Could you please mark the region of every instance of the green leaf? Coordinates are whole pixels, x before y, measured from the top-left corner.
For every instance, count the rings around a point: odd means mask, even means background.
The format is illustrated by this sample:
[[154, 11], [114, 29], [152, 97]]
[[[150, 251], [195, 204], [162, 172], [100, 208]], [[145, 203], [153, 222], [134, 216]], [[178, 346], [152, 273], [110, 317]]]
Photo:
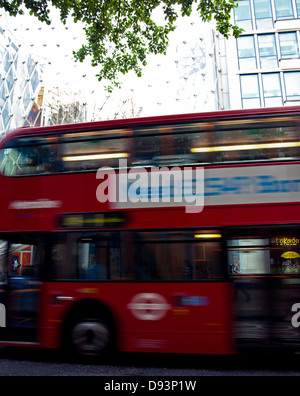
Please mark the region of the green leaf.
[[[53, 6], [60, 11], [60, 19], [64, 24], [70, 15], [75, 22], [85, 22], [85, 31], [87, 43], [74, 53], [75, 60], [82, 62], [88, 59], [94, 67], [98, 68], [97, 79], [111, 81], [107, 87], [108, 91], [120, 86], [119, 77], [131, 71], [135, 72], [137, 76], [142, 76], [142, 69], [147, 63], [147, 55], [152, 54], [166, 54], [169, 41], [169, 33], [175, 30], [175, 23], [178, 17], [178, 13], [183, 16], [190, 16], [194, 8], [198, 12], [200, 20], [207, 21], [215, 20], [217, 30], [227, 38], [231, 35], [238, 37], [243, 30], [231, 24], [231, 14], [233, 9], [238, 6], [238, 1], [231, 0], [109, 0], [0, 0], [1, 7], [12, 15], [22, 14], [22, 9], [25, 5], [31, 14], [47, 24], [51, 24], [49, 6]], [[154, 16], [159, 9], [164, 15], [164, 22], [159, 24], [155, 21]]]

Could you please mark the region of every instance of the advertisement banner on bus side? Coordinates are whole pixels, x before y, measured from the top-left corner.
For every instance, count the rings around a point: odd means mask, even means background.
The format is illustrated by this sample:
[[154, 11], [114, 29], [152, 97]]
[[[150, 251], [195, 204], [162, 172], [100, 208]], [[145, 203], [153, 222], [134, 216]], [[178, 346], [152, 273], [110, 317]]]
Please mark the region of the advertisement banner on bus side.
[[205, 196], [204, 200], [205, 205], [219, 205], [273, 203], [278, 203], [299, 202], [300, 198], [300, 164], [292, 165], [267, 165], [238, 167], [211, 169], [205, 170], [205, 177], [204, 186]]
[[[100, 182], [96, 195], [99, 202], [109, 201], [113, 209], [168, 207], [180, 206], [185, 208], [187, 213], [200, 213], [205, 206], [221, 205], [300, 202], [300, 164], [280, 165], [237, 166], [218, 168], [210, 168], [206, 169], [198, 167], [194, 169], [190, 168], [155, 168], [149, 172], [143, 169], [136, 168], [132, 171], [115, 173], [110, 171], [105, 171], [108, 176], [104, 182]], [[98, 172], [97, 179], [104, 179], [103, 167]]]

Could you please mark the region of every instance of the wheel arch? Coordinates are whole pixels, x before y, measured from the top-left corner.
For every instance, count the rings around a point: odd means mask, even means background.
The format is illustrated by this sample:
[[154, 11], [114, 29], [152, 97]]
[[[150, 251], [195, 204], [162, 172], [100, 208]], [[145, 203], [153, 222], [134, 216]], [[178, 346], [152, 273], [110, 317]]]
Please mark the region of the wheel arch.
[[68, 310], [63, 320], [62, 332], [61, 339], [61, 343], [62, 347], [68, 345], [68, 341], [69, 333], [72, 327], [76, 321], [84, 318], [88, 318], [104, 320], [109, 323], [111, 334], [112, 342], [114, 349], [118, 349], [117, 325], [115, 316], [110, 308], [105, 303], [100, 300], [93, 298], [88, 297], [75, 302]]

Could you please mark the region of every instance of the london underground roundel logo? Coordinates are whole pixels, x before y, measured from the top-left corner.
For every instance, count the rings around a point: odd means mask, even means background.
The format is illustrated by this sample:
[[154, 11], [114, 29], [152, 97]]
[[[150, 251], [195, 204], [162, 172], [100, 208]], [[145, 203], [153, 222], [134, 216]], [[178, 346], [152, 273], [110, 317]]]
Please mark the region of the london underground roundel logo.
[[142, 320], [159, 320], [163, 318], [167, 313], [170, 308], [171, 310], [171, 305], [167, 303], [166, 299], [162, 295], [155, 293], [142, 293], [135, 295], [131, 301], [127, 306], [135, 318]]

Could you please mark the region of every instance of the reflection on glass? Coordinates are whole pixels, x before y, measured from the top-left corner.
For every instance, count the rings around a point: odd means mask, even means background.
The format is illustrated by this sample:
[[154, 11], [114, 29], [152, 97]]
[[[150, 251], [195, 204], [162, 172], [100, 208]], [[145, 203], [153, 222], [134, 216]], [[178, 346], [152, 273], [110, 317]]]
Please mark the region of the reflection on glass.
[[265, 106], [274, 106], [278, 105], [278, 106], [282, 105], [282, 93], [281, 88], [280, 77], [279, 73], [269, 73], [267, 74], [263, 74], [262, 77], [263, 88], [264, 94]]
[[287, 33], [279, 33], [279, 37], [280, 49], [281, 57], [282, 59], [297, 58], [299, 57], [299, 53], [297, 36], [296, 32], [289, 32]]
[[252, 30], [252, 25], [251, 10], [250, 1], [248, 0], [240, 0], [238, 3], [238, 7], [234, 9], [235, 21], [237, 25], [245, 30]]
[[254, 0], [254, 8], [255, 12], [256, 24], [257, 29], [261, 29], [272, 28], [273, 26], [273, 21], [271, 5], [271, 1], [269, 0]]
[[293, 13], [292, 0], [274, 0], [275, 4], [276, 18], [279, 19], [290, 19], [294, 17]]
[[299, 19], [300, 15], [300, 0], [295, 0], [296, 2], [297, 16]]
[[256, 64], [256, 59], [254, 43], [254, 36], [242, 36], [237, 39], [238, 54], [239, 64], [240, 69], [246, 68], [249, 70], [256, 69], [257, 65]]
[[240, 76], [241, 86], [242, 100], [243, 108], [251, 108], [260, 107], [260, 97], [259, 93], [258, 76], [255, 74], [251, 75], [244, 75]]
[[275, 40], [275, 35], [273, 34], [268, 34], [264, 35], [258, 35], [258, 44], [260, 59], [260, 64], [261, 68], [270, 68], [278, 66], [276, 47]]
[[300, 100], [300, 72], [296, 71], [298, 72], [286, 72], [284, 73], [284, 77], [286, 93], [287, 100]]

